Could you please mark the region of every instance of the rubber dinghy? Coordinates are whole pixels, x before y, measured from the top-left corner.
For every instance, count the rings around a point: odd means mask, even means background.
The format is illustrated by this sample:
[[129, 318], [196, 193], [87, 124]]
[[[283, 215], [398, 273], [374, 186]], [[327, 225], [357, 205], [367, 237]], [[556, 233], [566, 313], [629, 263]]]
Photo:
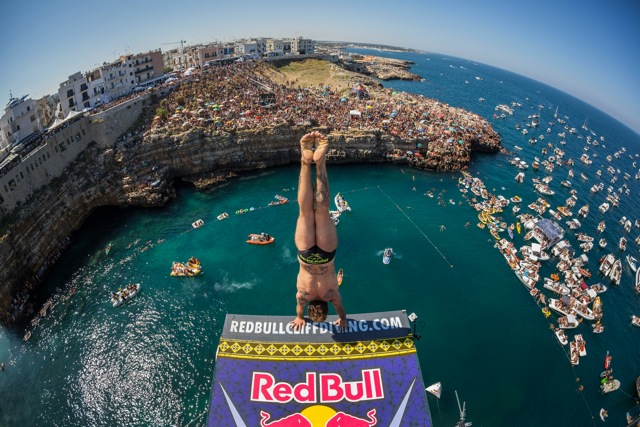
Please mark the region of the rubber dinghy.
[[248, 240], [246, 240], [246, 243], [258, 245], [265, 245], [273, 243], [276, 239], [272, 236], [270, 236], [267, 234], [263, 235], [259, 234], [251, 234], [248, 236]]
[[387, 248], [384, 250], [383, 257], [383, 263], [385, 264], [389, 264], [391, 261], [391, 257], [392, 259], [393, 252], [392, 248]]

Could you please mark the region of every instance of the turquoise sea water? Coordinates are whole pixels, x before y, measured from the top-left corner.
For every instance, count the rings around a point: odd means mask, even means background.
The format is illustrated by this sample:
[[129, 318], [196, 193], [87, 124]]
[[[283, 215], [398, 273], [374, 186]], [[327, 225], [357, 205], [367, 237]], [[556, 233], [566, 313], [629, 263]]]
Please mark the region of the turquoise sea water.
[[[297, 204], [266, 207], [276, 193], [296, 199], [297, 165], [245, 174], [214, 190], [202, 192], [181, 185], [177, 199], [162, 209], [98, 209], [73, 237], [73, 243], [39, 289], [37, 307], [50, 299], [57, 304], [35, 327], [0, 328], [0, 360], [8, 364], [0, 376], [0, 425], [102, 426], [107, 425], [204, 425], [219, 334], [226, 313], [294, 314], [297, 265], [293, 240]], [[622, 283], [603, 294], [605, 332], [594, 336], [588, 322], [568, 334], [583, 333], [588, 353], [574, 369], [549, 327], [556, 315], [546, 318], [495, 248], [489, 232], [476, 227], [477, 213], [464, 201], [457, 185], [458, 174], [439, 174], [390, 165], [329, 165], [331, 192], [341, 191], [354, 211], [340, 217], [337, 266], [345, 269], [343, 300], [348, 313], [405, 309], [418, 315], [418, 331], [423, 337], [417, 344], [425, 384], [441, 381], [444, 388], [442, 399], [428, 398], [435, 427], [452, 425], [459, 418], [454, 389], [467, 404], [468, 418], [477, 426], [586, 426], [602, 424], [597, 414], [601, 406], [609, 410], [608, 424], [623, 425], [625, 412], [635, 405], [634, 380], [640, 373], [640, 330], [629, 325], [630, 314], [640, 314], [640, 297], [632, 290], [632, 270], [624, 264]], [[392, 82], [394, 89], [420, 93], [492, 118], [496, 104], [520, 102], [512, 117], [493, 120], [506, 148], [523, 147], [516, 155], [531, 162], [547, 142], [558, 143], [559, 123], [547, 135], [546, 128], [555, 111], [586, 138], [587, 132], [580, 128], [584, 121], [605, 141], [587, 151], [595, 161], [588, 167], [578, 161], [586, 141], [567, 132], [566, 156], [576, 160], [574, 184], [580, 198], [573, 211], [588, 202], [592, 210], [580, 229], [596, 236], [595, 225], [605, 218], [610, 251], [624, 231], [617, 221], [623, 216], [640, 219], [639, 185], [632, 164], [640, 150], [640, 137], [605, 114], [559, 91], [514, 74], [473, 62], [436, 54], [377, 53], [416, 61], [413, 71], [425, 77], [425, 82]], [[525, 184], [515, 184], [516, 169], [508, 163], [509, 155], [475, 155], [469, 172], [482, 178], [490, 191], [508, 197], [518, 194], [527, 204], [537, 199], [530, 178], [546, 174], [527, 170]], [[627, 152], [611, 163], [621, 170], [616, 189], [626, 182], [631, 195], [621, 197], [621, 205], [602, 215], [597, 210], [607, 191], [592, 195], [588, 188], [597, 181], [595, 171], [602, 168], [605, 185], [610, 185], [605, 157], [625, 146]], [[598, 387], [605, 352], [611, 351], [615, 377], [623, 383], [620, 390], [602, 397]], [[196, 255], [204, 266], [203, 275], [186, 279], [169, 277], [171, 261], [182, 261]], [[542, 105], [540, 126], [534, 136], [545, 134], [545, 140], [533, 145], [513, 127]], [[110, 292], [133, 281], [143, 284], [141, 293], [128, 305], [114, 310], [109, 301]], [[569, 171], [565, 165], [554, 170], [551, 186], [557, 195], [547, 198], [554, 209], [563, 204], [570, 191], [559, 184]], [[258, 247], [245, 244], [246, 235], [263, 230], [276, 237], [275, 245]], [[597, 272], [597, 259], [608, 252], [595, 247], [589, 254], [589, 270]], [[397, 255], [388, 266], [381, 263], [383, 248], [392, 246]], [[640, 230], [632, 228], [627, 251], [638, 258], [638, 247], [632, 243]], [[552, 274], [556, 259], [544, 263], [543, 276]], [[193, 231], [191, 223], [201, 217], [206, 226]], [[516, 221], [509, 207], [502, 216], [509, 223]], [[227, 210], [231, 218], [216, 222], [217, 214]], [[253, 211], [237, 216], [235, 210], [252, 207]], [[519, 247], [525, 241], [516, 234], [514, 241]], [[31, 331], [29, 342], [22, 339], [26, 330]], [[633, 177], [628, 182], [622, 178], [625, 171]], [[574, 233], [567, 231], [568, 240], [575, 242]], [[582, 170], [589, 181], [578, 178]], [[435, 198], [424, 195], [432, 189]]]

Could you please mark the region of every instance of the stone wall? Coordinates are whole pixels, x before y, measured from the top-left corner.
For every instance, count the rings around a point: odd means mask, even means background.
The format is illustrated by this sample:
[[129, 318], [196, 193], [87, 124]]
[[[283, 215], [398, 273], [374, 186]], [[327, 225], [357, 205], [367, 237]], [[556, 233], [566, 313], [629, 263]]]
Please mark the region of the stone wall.
[[133, 126], [141, 115], [144, 108], [150, 105], [149, 94], [143, 94], [102, 112], [73, 119], [59, 127], [45, 134], [37, 148], [22, 155], [21, 161], [6, 174], [0, 178], [0, 195], [2, 199], [1, 205], [4, 212], [9, 212], [15, 208], [24, 204], [41, 188], [62, 175], [66, 167], [91, 144], [96, 144], [104, 148], [114, 147], [117, 139]]

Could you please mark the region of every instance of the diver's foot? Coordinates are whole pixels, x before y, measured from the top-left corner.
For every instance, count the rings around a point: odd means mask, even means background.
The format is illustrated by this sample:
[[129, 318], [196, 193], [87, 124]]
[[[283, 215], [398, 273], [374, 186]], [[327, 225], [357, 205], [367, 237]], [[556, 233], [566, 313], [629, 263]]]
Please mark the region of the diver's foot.
[[313, 153], [313, 161], [317, 163], [320, 161], [325, 160], [325, 156], [327, 149], [328, 151], [329, 142], [327, 137], [319, 132], [314, 132], [315, 136], [315, 145], [316, 149]]
[[306, 164], [310, 164], [313, 162], [314, 154], [313, 150], [316, 138], [315, 132], [311, 132], [306, 134], [302, 137], [300, 141], [302, 162]]

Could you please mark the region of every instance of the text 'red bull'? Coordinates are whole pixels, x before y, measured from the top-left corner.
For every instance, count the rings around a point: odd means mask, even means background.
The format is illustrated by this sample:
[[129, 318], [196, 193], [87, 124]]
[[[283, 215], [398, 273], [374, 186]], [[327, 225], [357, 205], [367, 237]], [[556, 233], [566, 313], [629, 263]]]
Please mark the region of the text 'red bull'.
[[274, 376], [265, 372], [254, 372], [252, 378], [250, 400], [260, 402], [286, 403], [294, 400], [299, 403], [333, 403], [345, 400], [355, 402], [378, 399], [384, 399], [380, 368], [362, 370], [362, 379], [354, 381], [344, 381], [339, 374], [331, 373], [325, 373], [307, 372], [305, 376], [306, 381], [296, 384], [291, 384], [287, 382], [276, 382]]

